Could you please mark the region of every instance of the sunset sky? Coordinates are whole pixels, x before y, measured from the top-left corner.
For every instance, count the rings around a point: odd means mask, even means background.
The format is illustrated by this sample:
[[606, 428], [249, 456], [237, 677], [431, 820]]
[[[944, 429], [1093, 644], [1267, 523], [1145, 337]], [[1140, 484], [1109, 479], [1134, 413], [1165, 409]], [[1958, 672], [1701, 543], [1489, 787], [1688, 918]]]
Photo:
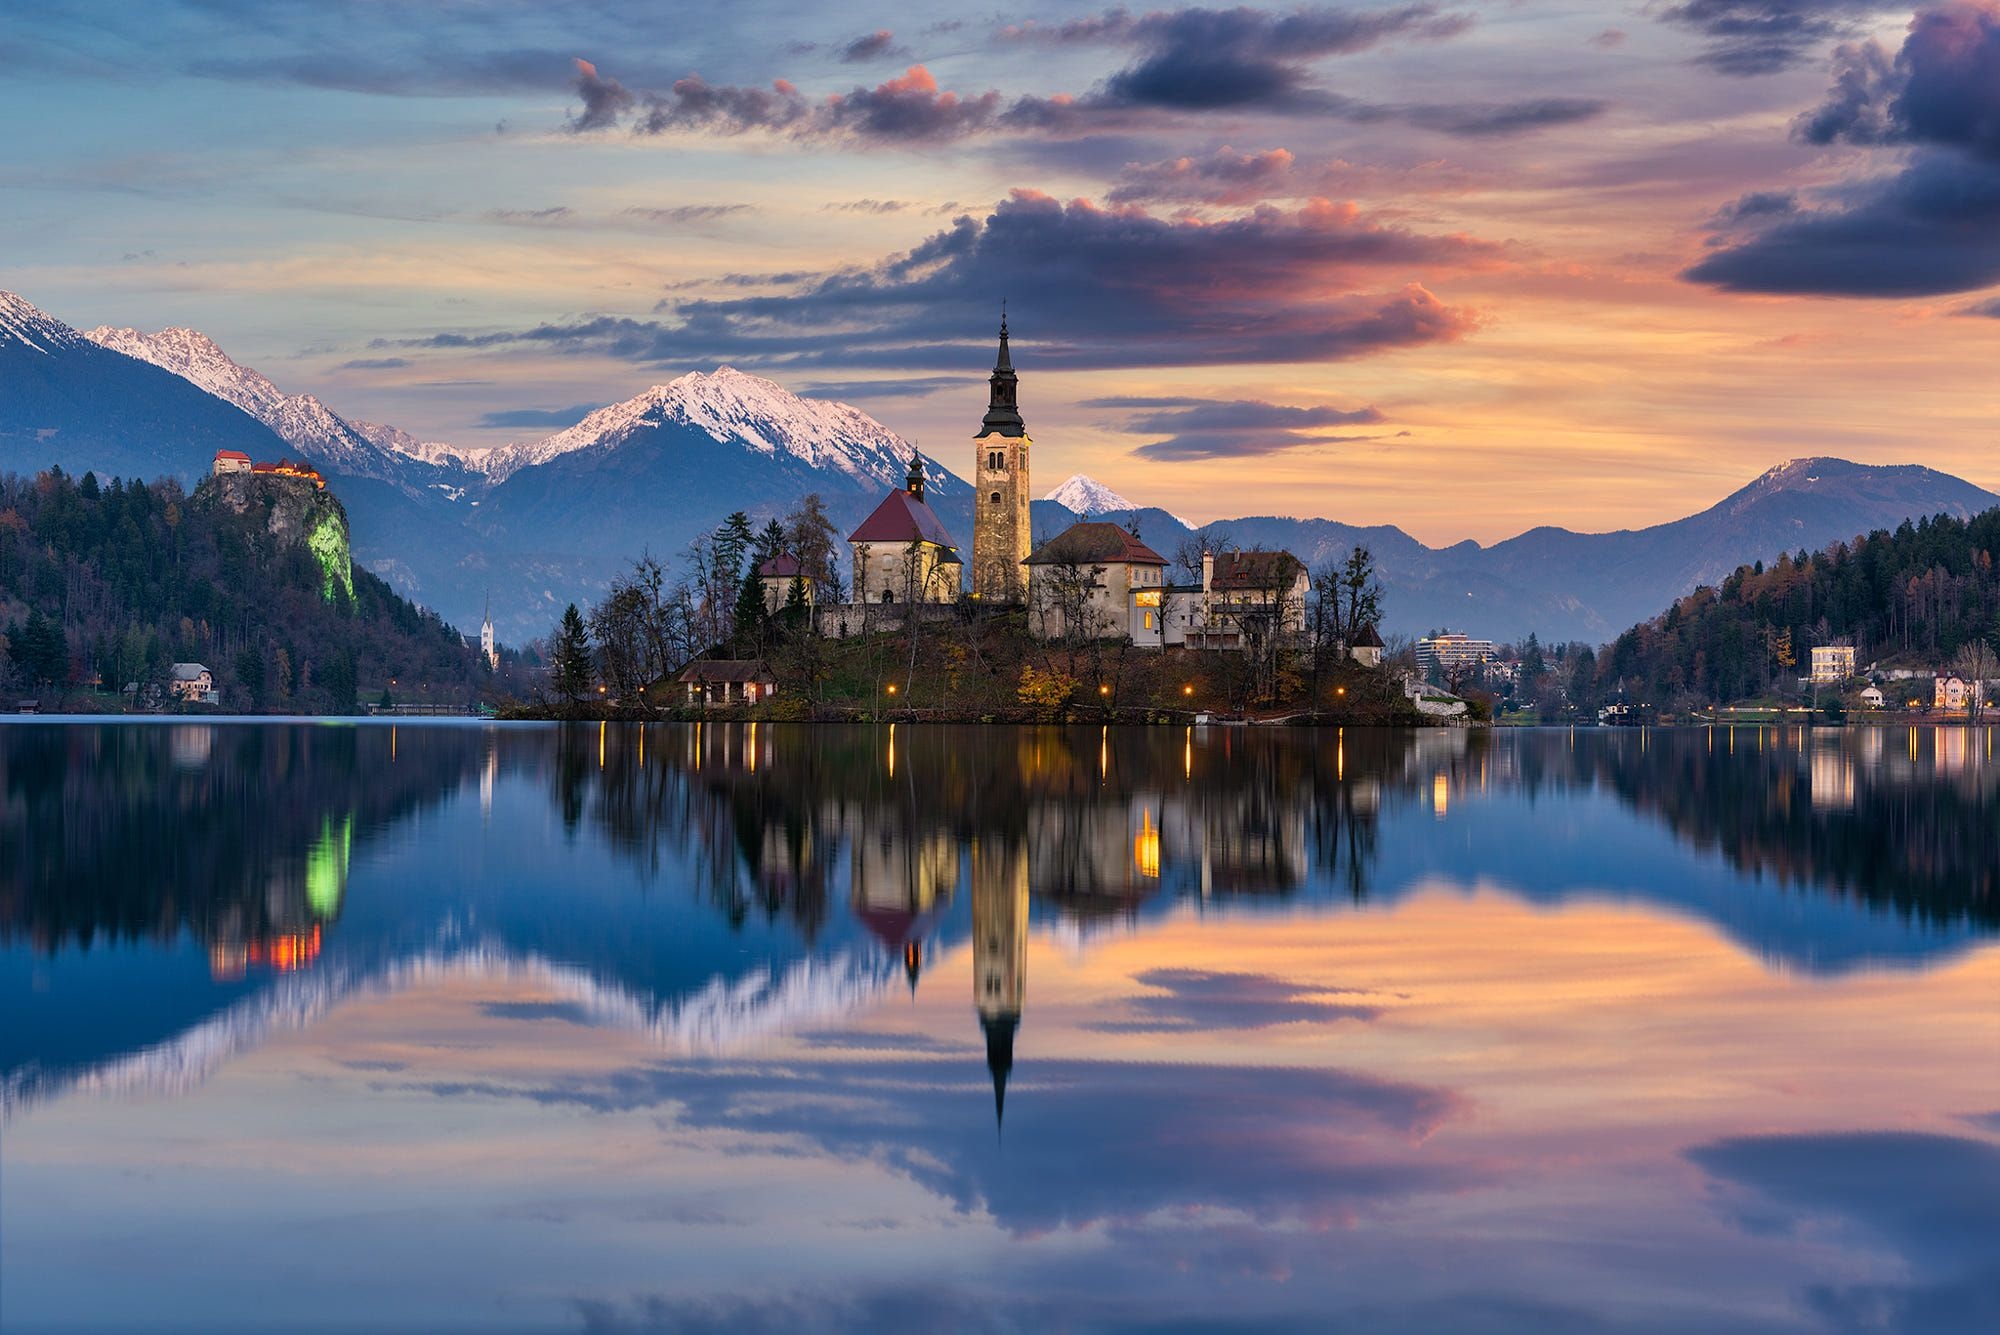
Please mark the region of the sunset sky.
[[1706, 506], [1774, 462], [1821, 452], [1873, 463], [1921, 462], [2000, 489], [2000, 0], [1912, 6], [1863, 0], [1473, 0], [1338, 7], [1151, 10], [1029, 0], [995, 9], [795, 3], [692, 6], [622, 0], [156, 0], [80, 0], [11, 12], [1, 30], [0, 282], [71, 324], [192, 325], [290, 391], [311, 390], [341, 413], [468, 445], [534, 438], [680, 373], [732, 363], [804, 392], [850, 400], [964, 472], [1001, 299], [1008, 300], [1040, 484], [1080, 471], [1196, 520], [1274, 511], [1398, 525], [1430, 542], [1499, 538], [1540, 522], [1594, 529], [1658, 522]]

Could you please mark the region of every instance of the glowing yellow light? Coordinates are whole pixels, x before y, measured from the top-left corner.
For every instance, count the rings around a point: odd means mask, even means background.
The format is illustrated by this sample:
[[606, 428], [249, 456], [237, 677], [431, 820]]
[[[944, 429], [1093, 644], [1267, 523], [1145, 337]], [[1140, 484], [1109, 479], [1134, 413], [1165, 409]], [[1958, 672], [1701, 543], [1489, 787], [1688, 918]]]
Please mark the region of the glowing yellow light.
[[1159, 834], [1152, 821], [1149, 807], [1142, 812], [1142, 828], [1134, 842], [1134, 860], [1136, 868], [1142, 877], [1157, 879], [1161, 873], [1161, 854]]
[[1100, 696], [1108, 696], [1110, 692], [1109, 684], [1100, 684]]
[[608, 726], [606, 722], [600, 721], [599, 751], [599, 765], [601, 770], [605, 767], [606, 755], [606, 731]]
[[1433, 807], [1437, 818], [1441, 820], [1446, 817], [1449, 805], [1449, 785], [1448, 778], [1442, 771], [1434, 776], [1432, 792]]
[[1183, 692], [1185, 696], [1191, 697], [1194, 689], [1191, 683], [1186, 685], [1184, 685]]

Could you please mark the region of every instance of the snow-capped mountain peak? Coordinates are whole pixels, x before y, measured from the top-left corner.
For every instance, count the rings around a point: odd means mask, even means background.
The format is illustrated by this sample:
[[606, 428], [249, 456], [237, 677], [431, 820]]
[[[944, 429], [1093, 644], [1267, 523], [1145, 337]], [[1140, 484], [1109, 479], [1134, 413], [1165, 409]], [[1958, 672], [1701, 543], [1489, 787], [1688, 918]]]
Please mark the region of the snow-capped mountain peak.
[[1138, 508], [1134, 503], [1108, 487], [1083, 474], [1075, 474], [1047, 494], [1043, 499], [1058, 503], [1078, 515], [1087, 517], [1132, 511]]
[[60, 349], [78, 346], [85, 341], [77, 331], [48, 315], [26, 299], [8, 291], [0, 291], [0, 342], [17, 342], [45, 354], [51, 354]]
[[270, 416], [287, 398], [277, 386], [260, 373], [234, 362], [213, 340], [192, 328], [170, 327], [149, 335], [135, 328], [102, 326], [88, 331], [86, 337], [104, 347], [153, 364], [171, 372], [276, 427]]
[[211, 338], [196, 330], [176, 326], [148, 334], [137, 329], [104, 326], [89, 331], [86, 337], [107, 349], [151, 363], [232, 404], [269, 426], [281, 439], [311, 461], [343, 472], [399, 481], [399, 469], [383, 449], [311, 394], [286, 394], [262, 373], [235, 362]]
[[872, 417], [848, 404], [801, 398], [772, 381], [725, 366], [711, 373], [693, 372], [592, 413], [576, 425], [539, 441], [503, 447], [487, 458], [486, 470], [497, 482], [512, 473], [577, 451], [614, 448], [641, 432], [667, 426], [693, 427], [720, 443], [734, 443], [755, 454], [796, 459], [816, 469], [832, 469], [861, 485], [900, 485], [914, 447]]

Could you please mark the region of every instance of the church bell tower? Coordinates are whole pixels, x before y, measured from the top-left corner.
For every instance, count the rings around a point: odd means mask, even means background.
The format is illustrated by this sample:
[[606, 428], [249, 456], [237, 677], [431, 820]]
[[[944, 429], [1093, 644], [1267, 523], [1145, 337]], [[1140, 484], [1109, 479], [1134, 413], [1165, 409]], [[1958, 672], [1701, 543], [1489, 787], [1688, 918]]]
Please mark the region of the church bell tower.
[[997, 361], [990, 379], [989, 405], [975, 441], [974, 496], [973, 595], [983, 602], [1001, 604], [1024, 602], [1024, 564], [1030, 548], [1029, 450], [1031, 445], [1017, 402], [1017, 376], [1011, 362], [1007, 321], [1003, 306]]

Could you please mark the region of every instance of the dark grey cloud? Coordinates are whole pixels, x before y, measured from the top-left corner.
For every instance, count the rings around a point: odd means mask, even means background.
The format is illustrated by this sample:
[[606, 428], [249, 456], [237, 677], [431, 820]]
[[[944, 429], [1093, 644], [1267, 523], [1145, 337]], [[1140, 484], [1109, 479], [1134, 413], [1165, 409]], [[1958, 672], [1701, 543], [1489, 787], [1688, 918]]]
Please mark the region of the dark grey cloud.
[[339, 369], [350, 370], [386, 370], [406, 368], [412, 364], [409, 358], [393, 357], [353, 359], [342, 363]]
[[1857, 1132], [1813, 1135], [1740, 1137], [1691, 1149], [1687, 1157], [1711, 1175], [1751, 1195], [1718, 1198], [1749, 1232], [1792, 1232], [1823, 1226], [1828, 1218], [1845, 1221], [1892, 1249], [1911, 1277], [1905, 1283], [1817, 1284], [1804, 1295], [1808, 1307], [1829, 1329], [1919, 1333], [1990, 1331], [2000, 1322], [2000, 1146], [1981, 1140], [1911, 1132]]
[[483, 428], [566, 428], [575, 424], [603, 405], [596, 404], [579, 404], [567, 408], [551, 409], [522, 409], [489, 411], [478, 419], [477, 425]]
[[440, 334], [386, 346], [481, 347], [528, 343], [669, 365], [723, 358], [739, 364], [953, 369], [988, 355], [984, 331], [1003, 294], [1013, 301], [1022, 351], [1047, 368], [1332, 361], [1463, 337], [1477, 324], [1473, 314], [1447, 305], [1416, 281], [1420, 273], [1482, 267], [1498, 260], [1499, 247], [1460, 236], [1432, 236], [1369, 218], [1353, 207], [1316, 203], [1293, 211], [1264, 206], [1243, 217], [1205, 224], [1019, 192], [982, 221], [966, 215], [911, 249], [870, 266], [816, 276], [789, 292], [668, 302], [668, 321], [594, 316], [525, 330]]
[[1158, 1033], [1264, 1029], [1288, 1024], [1374, 1019], [1381, 1013], [1378, 1005], [1344, 999], [1369, 995], [1361, 991], [1308, 986], [1270, 975], [1185, 969], [1161, 968], [1136, 975], [1134, 981], [1158, 991], [1128, 999], [1124, 1008], [1130, 1018], [1112, 1018], [1088, 1024], [1084, 1027], [1105, 1032]]
[[583, 132], [615, 125], [635, 104], [634, 95], [616, 80], [602, 77], [592, 62], [577, 57], [574, 61], [576, 73], [575, 89], [582, 103], [582, 110], [571, 119], [568, 128], [575, 132]]
[[1984, 160], [2000, 162], [2000, 5], [1991, 0], [1961, 0], [1920, 11], [1913, 19], [1905, 42], [1893, 59], [1874, 41], [1843, 46], [1836, 54], [1834, 84], [1822, 106], [1802, 118], [1795, 129], [1811, 143], [1912, 144], [1957, 150]]
[[1919, 12], [1894, 60], [1872, 44], [1844, 46], [1836, 55], [1832, 88], [1820, 107], [1800, 118], [1793, 131], [1808, 142], [1914, 148], [1900, 172], [1835, 188], [1821, 208], [1805, 208], [1774, 191], [1744, 195], [1712, 222], [1711, 253], [1683, 276], [1736, 291], [1878, 297], [1928, 296], [1975, 290], [2000, 282], [2000, 5], [1991, 0], [1962, 0]]
[[891, 29], [879, 29], [856, 38], [841, 47], [837, 57], [844, 63], [861, 63], [881, 59], [905, 59], [909, 54], [908, 49], [896, 44]]
[[1375, 408], [1344, 409], [1330, 406], [1289, 406], [1254, 400], [1221, 401], [1190, 398], [1118, 396], [1087, 400], [1085, 406], [1129, 410], [1133, 413], [1117, 428], [1123, 432], [1161, 437], [1132, 451], [1140, 457], [1164, 461], [1269, 455], [1294, 448], [1372, 438], [1325, 435], [1330, 428], [1381, 423], [1385, 417]]
[[1011, 40], [1067, 45], [1108, 44], [1137, 49], [1138, 60], [1110, 76], [1094, 100], [1114, 104], [1197, 110], [1255, 106], [1288, 111], [1319, 111], [1341, 100], [1310, 84], [1310, 67], [1317, 59], [1363, 51], [1396, 37], [1438, 41], [1461, 33], [1473, 23], [1469, 15], [1446, 13], [1429, 3], [1376, 11], [1361, 11], [1320, 7], [1277, 13], [1244, 7], [1221, 10], [1194, 7], [1135, 15], [1123, 8], [1061, 25], [1024, 24], [1002, 31]]
[[1658, 11], [1662, 21], [1699, 34], [1707, 40], [1699, 61], [1723, 74], [1745, 77], [1769, 74], [1791, 67], [1828, 42], [1851, 33], [1858, 19], [1895, 7], [1884, 0], [1686, 0]]
[[941, 89], [931, 71], [919, 64], [872, 88], [859, 86], [814, 102], [786, 79], [764, 86], [712, 85], [697, 74], [678, 80], [666, 92], [635, 95], [579, 60], [577, 90], [586, 110], [569, 123], [573, 131], [608, 128], [632, 113], [631, 127], [641, 135], [685, 131], [728, 134], [767, 130], [807, 139], [844, 138], [865, 143], [938, 143], [995, 133], [1061, 138], [1152, 128], [1182, 116], [1232, 109], [1365, 121], [1401, 120], [1443, 133], [1471, 137], [1513, 134], [1589, 118], [1605, 109], [1599, 100], [1548, 97], [1496, 104], [1385, 106], [1364, 102], [1314, 84], [1313, 65], [1321, 59], [1363, 51], [1393, 38], [1442, 41], [1464, 31], [1473, 20], [1426, 3], [1380, 11], [1304, 8], [1285, 13], [1195, 8], [1136, 15], [1121, 9], [1069, 24], [1004, 28], [1002, 36], [1016, 41], [1103, 44], [1131, 50], [1137, 58], [1082, 95], [1004, 97], [997, 89], [969, 95]]

